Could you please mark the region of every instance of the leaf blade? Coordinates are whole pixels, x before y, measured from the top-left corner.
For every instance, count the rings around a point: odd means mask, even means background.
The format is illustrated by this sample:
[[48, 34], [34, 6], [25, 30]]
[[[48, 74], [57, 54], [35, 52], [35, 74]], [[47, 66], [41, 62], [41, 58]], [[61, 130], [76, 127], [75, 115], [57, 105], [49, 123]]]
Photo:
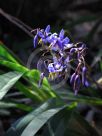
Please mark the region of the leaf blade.
[[15, 71], [13, 72], [9, 72], [5, 74], [1, 75], [0, 76], [0, 100], [1, 100], [13, 85], [20, 79], [23, 74], [24, 73], [20, 73]]

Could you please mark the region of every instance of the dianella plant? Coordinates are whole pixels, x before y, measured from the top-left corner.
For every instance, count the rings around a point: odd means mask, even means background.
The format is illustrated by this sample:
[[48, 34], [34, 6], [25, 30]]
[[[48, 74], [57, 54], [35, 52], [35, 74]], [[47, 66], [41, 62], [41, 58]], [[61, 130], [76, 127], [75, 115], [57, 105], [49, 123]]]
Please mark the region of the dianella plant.
[[[70, 82], [73, 88], [75, 95], [76, 95], [80, 88], [80, 85], [88, 86], [89, 84], [87, 80], [86, 73], [87, 75], [87, 68], [86, 66], [84, 57], [86, 53], [87, 49], [86, 45], [85, 44], [80, 42], [78, 43], [73, 44], [75, 43], [70, 42], [70, 39], [64, 35], [64, 30], [62, 29], [59, 34], [55, 33], [51, 33], [50, 30], [50, 25], [48, 25], [45, 30], [41, 29], [42, 30], [38, 29], [36, 30], [37, 32], [35, 33], [37, 33], [34, 38], [34, 47], [38, 46], [37, 45], [37, 44], [41, 44], [46, 50], [48, 53], [49, 51], [52, 56], [52, 61], [51, 58], [49, 59], [44, 60], [44, 64], [46, 68], [47, 67], [49, 74], [49, 78], [55, 79], [56, 78], [61, 78], [61, 77], [66, 75], [69, 74], [68, 71], [72, 66], [71, 65], [72, 62], [76, 64], [76, 68], [74, 68], [75, 70], [73, 74], [71, 75]], [[44, 70], [43, 73], [41, 75], [41, 80], [43, 76], [44, 78]]]
[[[85, 56], [88, 52], [89, 49], [85, 43], [81, 42], [73, 43], [69, 37], [67, 37], [66, 33], [63, 28], [59, 33], [54, 32], [53, 34], [50, 30], [50, 24], [44, 29], [37, 28], [31, 31], [34, 36], [32, 43], [32, 50], [34, 50], [28, 59], [26, 67], [17, 56], [11, 51], [0, 41], [0, 67], [1, 65], [0, 73], [1, 71], [0, 80], [0, 113], [7, 114], [11, 115], [12, 109], [17, 109], [25, 113], [19, 117], [13, 122], [12, 122], [11, 126], [6, 133], [5, 136], [58, 136], [100, 136], [96, 129], [93, 118], [88, 120], [89, 116], [86, 118], [81, 115], [82, 111], [88, 106], [96, 112], [100, 111], [100, 108], [102, 104], [102, 100], [99, 93], [97, 95], [97, 89], [100, 89], [100, 85], [93, 80], [90, 75], [90, 66], [86, 63]], [[35, 61], [36, 56], [40, 56], [40, 59], [37, 59], [35, 68], [31, 68], [31, 62]], [[18, 94], [19, 98], [15, 98]]]

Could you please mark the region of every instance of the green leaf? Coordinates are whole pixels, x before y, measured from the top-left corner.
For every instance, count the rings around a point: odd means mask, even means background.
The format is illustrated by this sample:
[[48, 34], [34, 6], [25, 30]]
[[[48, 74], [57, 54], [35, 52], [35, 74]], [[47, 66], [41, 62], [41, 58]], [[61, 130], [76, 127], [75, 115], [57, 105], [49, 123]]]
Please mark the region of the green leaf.
[[[23, 118], [19, 120], [13, 125], [12, 126], [8, 131], [6, 134], [6, 136], [13, 136], [13, 135], [17, 136], [21, 136], [21, 134], [23, 135], [25, 133], [26, 129], [25, 128], [29, 129], [30, 125], [31, 126], [31, 130], [32, 128], [33, 127], [33, 130], [36, 130], [34, 131], [30, 131], [32, 132], [28, 135], [30, 136], [30, 134], [33, 135], [45, 124], [47, 120], [53, 116], [55, 114], [65, 107], [64, 104], [63, 106], [59, 100], [56, 101], [55, 99], [52, 100], [50, 100], [45, 103], [35, 110]], [[74, 105], [69, 106], [69, 109], [71, 109], [75, 107], [76, 105], [77, 104], [72, 104]], [[39, 121], [39, 124], [36, 122], [35, 121]], [[23, 132], [23, 134], [21, 133]], [[34, 122], [34, 125], [33, 123]], [[33, 124], [33, 126], [32, 125]]]
[[7, 67], [11, 69], [19, 72], [23, 72], [24, 73], [29, 71], [27, 68], [17, 63], [16, 63], [9, 61], [1, 59], [0, 60], [0, 65], [6, 66]]
[[0, 100], [1, 100], [13, 85], [20, 79], [23, 74], [24, 73], [14, 72], [16, 71], [12, 72], [9, 72], [5, 74], [1, 75], [0, 76]]
[[31, 111], [32, 109], [33, 108], [24, 104], [17, 103], [8, 101], [9, 102], [5, 101], [0, 101], [0, 109], [14, 108], [16, 108], [26, 111]]
[[[1, 43], [0, 44], [0, 50], [1, 48], [0, 56], [2, 56], [0, 60], [0, 65], [2, 65], [12, 70], [14, 70], [22, 73], [22, 72], [24, 73], [23, 78], [27, 80], [27, 83], [28, 81], [31, 85], [32, 84], [34, 91], [35, 92], [31, 94], [33, 94], [30, 98], [32, 97], [34, 99], [33, 95], [34, 97], [34, 95], [37, 96], [37, 100], [38, 98], [40, 99], [38, 100], [43, 99], [43, 101], [49, 99], [47, 98], [56, 97], [56, 95], [54, 91], [52, 91], [50, 86], [46, 78], [44, 78], [42, 87], [40, 88], [38, 88], [38, 84], [40, 77], [40, 72], [37, 70], [30, 70], [26, 67], [18, 63], [14, 57], [13, 58], [14, 54], [12, 52]], [[26, 90], [28, 89], [23, 89], [24, 93], [26, 92], [27, 95], [29, 95]], [[20, 91], [22, 90], [19, 87]], [[30, 93], [32, 92], [31, 90]]]
[[23, 92], [23, 94], [29, 98], [30, 98], [35, 101], [35, 100], [39, 102], [39, 101], [42, 102], [45, 100], [43, 98], [40, 94], [39, 96], [39, 92], [38, 88], [36, 89], [35, 87], [34, 90], [29, 88], [30, 87], [27, 87], [20, 82], [18, 81], [15, 85], [17, 89], [21, 92]]
[[95, 129], [81, 116], [76, 112], [74, 111], [76, 110], [69, 110], [65, 108], [66, 109], [63, 109], [51, 119], [49, 120], [47, 124], [49, 125], [47, 126], [45, 126], [42, 130], [44, 129], [44, 133], [41, 135], [46, 136], [99, 136]]
[[88, 104], [93, 105], [102, 105], [102, 99], [100, 98], [87, 96], [78, 94], [76, 97], [73, 93], [71, 93], [67, 92], [63, 91], [59, 93], [60, 97], [64, 100], [73, 101], [77, 101], [75, 102], [87, 104], [90, 105]]
[[[43, 129], [42, 130], [46, 131], [40, 135], [45, 136], [49, 136], [47, 135], [56, 136], [68, 136], [66, 135], [73, 136], [99, 136], [95, 129], [90, 126], [88, 122], [83, 119], [79, 114], [75, 112], [76, 103], [71, 103], [73, 104], [67, 105], [63, 104], [61, 101], [57, 100], [52, 100], [45, 103], [41, 106], [23, 118], [19, 119], [16, 123], [15, 122], [12, 126], [8, 131], [5, 136], [29, 136], [33, 136], [43, 127]], [[45, 126], [45, 127], [42, 126], [46, 123], [48, 124], [48, 127]]]
[[31, 135], [29, 136], [34, 136], [43, 125], [53, 116], [65, 107], [61, 107], [61, 108], [50, 109], [44, 112], [39, 115], [38, 115], [30, 122], [21, 135], [22, 136], [26, 136]]
[[6, 116], [10, 116], [10, 111], [6, 109], [0, 109], [0, 116], [4, 116], [2, 117]]
[[[30, 70], [23, 66], [19, 64], [4, 60], [0, 60], [0, 64], [7, 67], [11, 69], [19, 72], [24, 73], [23, 76], [26, 80], [27, 82], [33, 85], [34, 90], [32, 91], [31, 89], [27, 89], [22, 83], [19, 83], [19, 85], [16, 85], [18, 89], [24, 93], [24, 94], [30, 98], [32, 98], [34, 101], [35, 97], [33, 96], [37, 96], [37, 99], [41, 101], [45, 101], [44, 100], [41, 95], [41, 93], [39, 96], [39, 89], [37, 83], [36, 85], [36, 80], [34, 80], [35, 79], [37, 78], [38, 79], [37, 75], [36, 74], [37, 73], [39, 72], [36, 72], [38, 70], [34, 70], [33, 75], [29, 74], [30, 72]], [[33, 78], [33, 82], [32, 79], [33, 77], [34, 79]], [[34, 73], [35, 72], [35, 75]]]
[[47, 98], [56, 97], [56, 93], [51, 89], [51, 87], [48, 82], [46, 78], [44, 78], [43, 83], [41, 88], [38, 88], [38, 84], [40, 77], [40, 73], [39, 71], [34, 69], [35, 70], [30, 70], [27, 68], [19, 64], [16, 64], [12, 62], [3, 60], [0, 60], [0, 64], [9, 68], [13, 70], [14, 70], [21, 72], [25, 72], [24, 73], [23, 77], [26, 78], [27, 81], [31, 84], [32, 84], [32, 85], [34, 89], [34, 91], [37, 91], [37, 94], [45, 98], [42, 99], [44, 100], [42, 101], [49, 99]]

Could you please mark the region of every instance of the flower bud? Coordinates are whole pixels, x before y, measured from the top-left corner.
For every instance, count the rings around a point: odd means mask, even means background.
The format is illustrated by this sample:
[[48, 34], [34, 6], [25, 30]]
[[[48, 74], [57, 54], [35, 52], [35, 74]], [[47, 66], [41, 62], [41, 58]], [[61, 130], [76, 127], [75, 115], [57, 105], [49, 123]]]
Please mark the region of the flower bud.
[[38, 41], [38, 35], [35, 35], [33, 42], [34, 46], [34, 49], [37, 45]]
[[86, 76], [87, 68], [84, 66], [82, 69], [82, 84], [85, 85], [86, 80]]
[[81, 53], [79, 51], [77, 54], [77, 59], [80, 59], [81, 55]]
[[76, 76], [76, 73], [73, 73], [70, 79], [70, 84], [73, 84]]
[[80, 76], [78, 75], [76, 75], [74, 83], [74, 89], [73, 87], [75, 95], [77, 95], [78, 92], [80, 88], [81, 83]]
[[44, 73], [41, 73], [40, 76], [39, 85], [37, 86], [41, 87], [42, 85], [43, 80], [44, 76]]
[[90, 84], [86, 79], [85, 84], [85, 86], [88, 87], [90, 86]]

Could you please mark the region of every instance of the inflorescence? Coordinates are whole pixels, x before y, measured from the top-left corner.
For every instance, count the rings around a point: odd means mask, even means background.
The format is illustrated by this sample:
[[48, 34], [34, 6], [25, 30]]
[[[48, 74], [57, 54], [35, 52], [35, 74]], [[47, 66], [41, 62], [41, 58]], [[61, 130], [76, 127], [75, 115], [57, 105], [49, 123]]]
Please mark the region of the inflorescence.
[[[77, 94], [80, 88], [80, 86], [88, 86], [89, 84], [87, 80], [87, 68], [85, 62], [84, 56], [86, 55], [87, 48], [85, 44], [80, 42], [75, 44], [70, 42], [70, 39], [67, 37], [65, 37], [64, 30], [62, 29], [59, 34], [55, 33], [51, 33], [50, 30], [50, 25], [48, 25], [45, 30], [43, 29], [37, 29], [36, 34], [34, 37], [34, 48], [39, 44], [40, 44], [50, 52], [52, 56], [52, 61], [50, 60], [48, 61], [47, 68], [49, 72], [49, 78], [53, 78], [60, 77], [62, 73], [65, 73], [66, 75], [68, 68], [69, 70], [70, 64], [71, 64], [75, 63], [76, 65], [75, 71], [74, 72], [71, 76], [70, 80], [70, 84], [72, 85], [75, 95]], [[44, 73], [41, 73], [41, 79], [43, 79], [44, 75]]]

